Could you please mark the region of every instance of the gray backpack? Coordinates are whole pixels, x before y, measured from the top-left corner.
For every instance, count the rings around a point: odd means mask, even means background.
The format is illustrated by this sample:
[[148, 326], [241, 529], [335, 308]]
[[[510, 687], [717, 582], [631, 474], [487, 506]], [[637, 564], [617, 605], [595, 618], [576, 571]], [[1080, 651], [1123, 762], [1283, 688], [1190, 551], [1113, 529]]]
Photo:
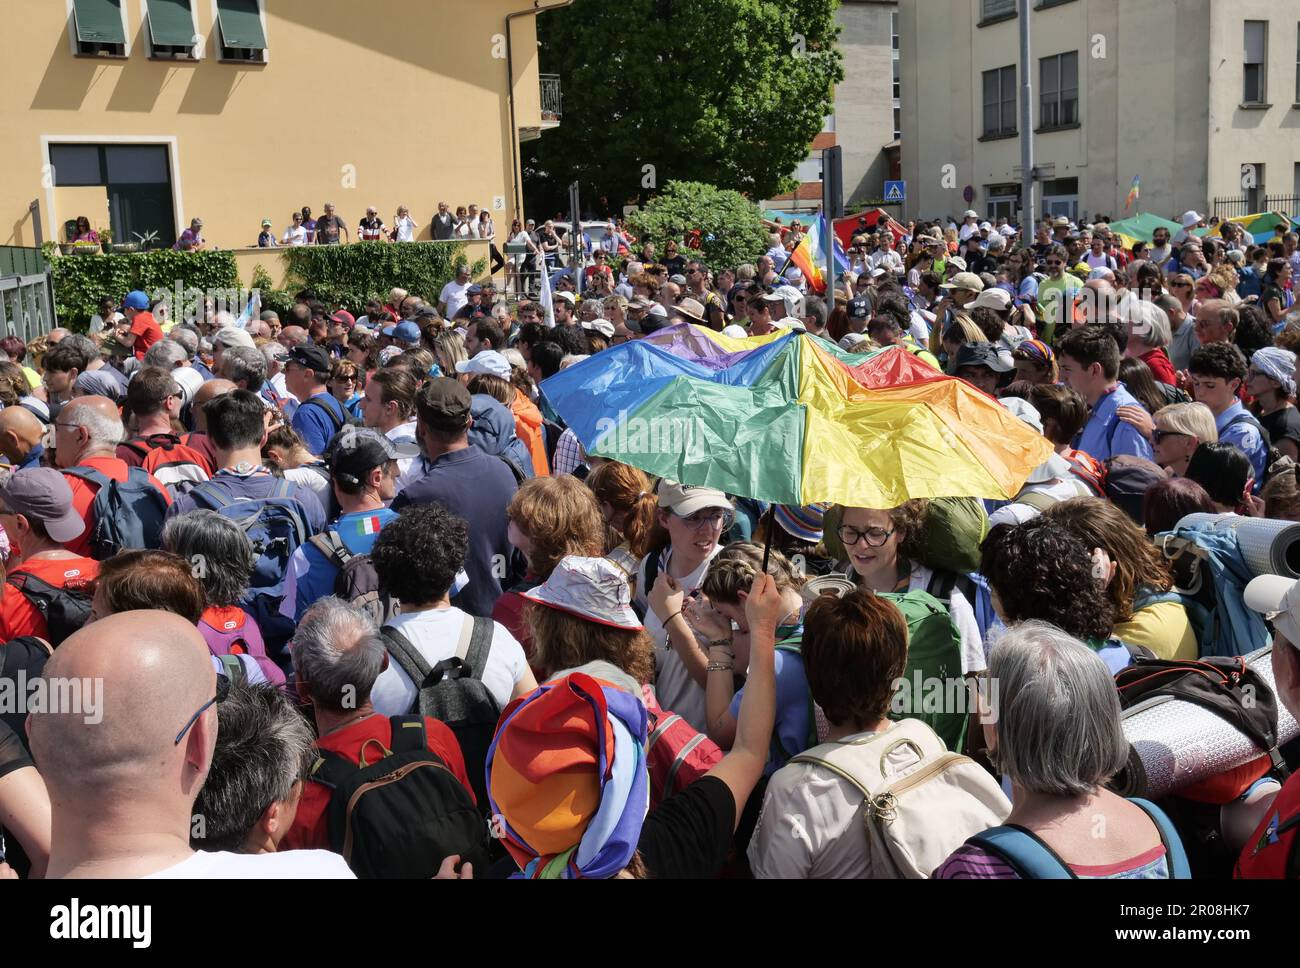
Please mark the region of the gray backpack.
[[492, 643], [495, 623], [489, 618], [466, 616], [456, 651], [453, 655], [431, 667], [419, 650], [398, 629], [384, 625], [382, 633], [388, 653], [417, 687], [418, 696], [410, 712], [440, 720], [455, 734], [463, 754], [467, 772], [480, 807], [486, 812], [488, 807], [485, 771], [487, 753], [493, 738], [501, 709], [482, 681]]

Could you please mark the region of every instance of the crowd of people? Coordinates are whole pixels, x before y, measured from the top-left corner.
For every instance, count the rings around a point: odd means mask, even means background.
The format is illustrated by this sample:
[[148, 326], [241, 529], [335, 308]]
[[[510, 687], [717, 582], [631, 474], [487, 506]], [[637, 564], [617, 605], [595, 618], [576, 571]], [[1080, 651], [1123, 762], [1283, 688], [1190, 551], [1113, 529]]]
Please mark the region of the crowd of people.
[[[288, 314], [240, 320], [209, 307], [187, 320], [141, 291], [105, 300], [89, 335], [58, 329], [34, 342], [0, 339], [0, 531], [2, 676], [97, 684], [98, 707], [11, 709], [0, 715], [0, 816], [10, 877], [705, 877], [1176, 878], [1238, 874], [1285, 872], [1299, 787], [1284, 781], [1288, 749], [1215, 785], [1216, 858], [1195, 853], [1206, 817], [1121, 796], [1115, 781], [1130, 761], [1117, 678], [1136, 665], [1222, 654], [1156, 543], [1195, 511], [1300, 521], [1300, 417], [1293, 402], [1300, 319], [1291, 307], [1296, 235], [1245, 247], [1231, 230], [1126, 252], [1106, 228], [1051, 220], [1025, 233], [967, 212], [961, 224], [926, 223], [854, 237], [847, 276], [823, 294], [788, 261], [800, 229], [778, 227], [754, 263], [713, 270], [686, 239], [657, 248], [612, 229], [538, 299], [512, 300], [462, 267], [437, 295], [394, 290], [361, 306], [328, 306], [306, 290]], [[1053, 449], [1009, 501], [961, 494], [893, 506], [780, 506], [664, 478], [591, 454], [546, 397], [544, 382], [564, 369], [681, 323], [739, 338], [803, 332], [859, 354], [896, 347], [999, 401]], [[1277, 701], [1300, 716], [1300, 585], [1272, 576], [1239, 589], [1236, 614], [1269, 615]], [[439, 207], [435, 231], [490, 224], [490, 215]], [[937, 705], [901, 695], [912, 680], [959, 686]], [[328, 205], [332, 228], [295, 213], [295, 238], [347, 233]], [[943, 790], [915, 800], [906, 791], [938, 774]], [[529, 237], [529, 258], [549, 260], [543, 240]]]

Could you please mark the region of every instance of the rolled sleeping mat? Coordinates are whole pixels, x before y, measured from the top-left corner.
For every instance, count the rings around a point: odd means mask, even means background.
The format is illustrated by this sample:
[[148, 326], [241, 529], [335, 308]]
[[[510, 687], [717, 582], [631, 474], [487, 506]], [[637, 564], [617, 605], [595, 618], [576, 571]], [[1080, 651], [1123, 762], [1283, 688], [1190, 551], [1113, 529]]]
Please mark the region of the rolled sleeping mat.
[[[1131, 746], [1129, 764], [1110, 786], [1114, 791], [1126, 796], [1139, 795], [1154, 799], [1177, 793], [1182, 789], [1247, 766], [1265, 754], [1252, 740], [1221, 717], [1202, 706], [1170, 696], [1155, 696], [1136, 704], [1122, 713], [1122, 729]], [[1275, 691], [1270, 645], [1244, 657], [1248, 665]], [[1277, 746], [1281, 747], [1300, 733], [1300, 725], [1279, 700], [1278, 704]]]
[[1300, 523], [1278, 519], [1256, 518], [1230, 514], [1214, 514], [1198, 512], [1186, 516], [1177, 523], [1179, 528], [1215, 523], [1214, 531], [1235, 531], [1241, 554], [1247, 565], [1255, 575], [1276, 574], [1300, 580]]

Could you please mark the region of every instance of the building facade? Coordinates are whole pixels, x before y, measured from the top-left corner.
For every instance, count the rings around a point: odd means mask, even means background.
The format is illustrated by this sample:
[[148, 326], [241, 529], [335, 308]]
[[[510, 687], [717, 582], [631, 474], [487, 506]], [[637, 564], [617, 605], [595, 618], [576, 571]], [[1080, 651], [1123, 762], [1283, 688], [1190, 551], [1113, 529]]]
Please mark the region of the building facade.
[[0, 179], [0, 244], [31, 246], [43, 238], [65, 241], [65, 226], [80, 215], [125, 243], [152, 235], [154, 247], [170, 244], [193, 217], [202, 217], [207, 242], [223, 249], [254, 245], [266, 217], [279, 237], [289, 225], [291, 213], [307, 204], [317, 216], [332, 201], [352, 235], [371, 204], [390, 225], [398, 205], [408, 205], [424, 239], [439, 201], [488, 208], [502, 235], [523, 207], [518, 142], [558, 123], [556, 81], [539, 77], [535, 16], [565, 2], [531, 5], [525, 0], [475, 0], [328, 2], [317, 0], [7, 0], [3, 13], [7, 54], [0, 62], [0, 128], [5, 134], [4, 178]]
[[[1030, 18], [1037, 212], [1078, 217], [1108, 214], [1118, 219], [1142, 210], [1174, 218], [1187, 209], [1230, 216], [1279, 207], [1294, 213], [1300, 177], [1300, 0], [1034, 0]], [[900, 3], [902, 79], [902, 170], [908, 184], [907, 218], [937, 217], [972, 208], [990, 217], [1017, 214], [1020, 193], [1019, 30], [1016, 0], [950, 0], [941, 4], [904, 0]], [[1140, 201], [1125, 213], [1125, 200], [1135, 177], [1140, 179]]]
[[850, 208], [861, 202], [879, 202], [883, 197], [885, 179], [897, 178], [897, 149], [901, 118], [899, 59], [898, 10], [897, 0], [843, 0], [835, 14], [841, 30], [837, 45], [843, 57], [844, 79], [834, 90], [834, 112], [827, 116], [823, 131], [813, 139], [808, 157], [793, 174], [799, 183], [796, 190], [763, 203], [769, 207], [794, 211], [815, 211], [822, 204], [822, 149], [839, 145], [842, 149], [843, 203]]

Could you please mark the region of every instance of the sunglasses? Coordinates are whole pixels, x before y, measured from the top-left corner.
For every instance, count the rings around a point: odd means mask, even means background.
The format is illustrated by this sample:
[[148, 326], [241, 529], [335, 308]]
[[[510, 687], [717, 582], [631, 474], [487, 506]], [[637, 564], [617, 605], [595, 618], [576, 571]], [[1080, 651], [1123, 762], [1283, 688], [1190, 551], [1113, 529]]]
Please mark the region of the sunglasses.
[[692, 529], [696, 531], [711, 529], [725, 531], [734, 523], [735, 517], [734, 512], [715, 508], [698, 511], [688, 516], [676, 515]]
[[202, 705], [190, 718], [177, 735], [173, 744], [179, 746], [186, 734], [203, 713], [211, 706], [224, 702], [229, 695], [230, 685], [230, 680], [227, 676], [218, 674], [216, 678], [216, 693], [213, 698]]
[[1176, 436], [1192, 436], [1182, 432], [1161, 430], [1157, 428], [1152, 433], [1152, 440], [1154, 444], [1158, 444], [1167, 437]]

